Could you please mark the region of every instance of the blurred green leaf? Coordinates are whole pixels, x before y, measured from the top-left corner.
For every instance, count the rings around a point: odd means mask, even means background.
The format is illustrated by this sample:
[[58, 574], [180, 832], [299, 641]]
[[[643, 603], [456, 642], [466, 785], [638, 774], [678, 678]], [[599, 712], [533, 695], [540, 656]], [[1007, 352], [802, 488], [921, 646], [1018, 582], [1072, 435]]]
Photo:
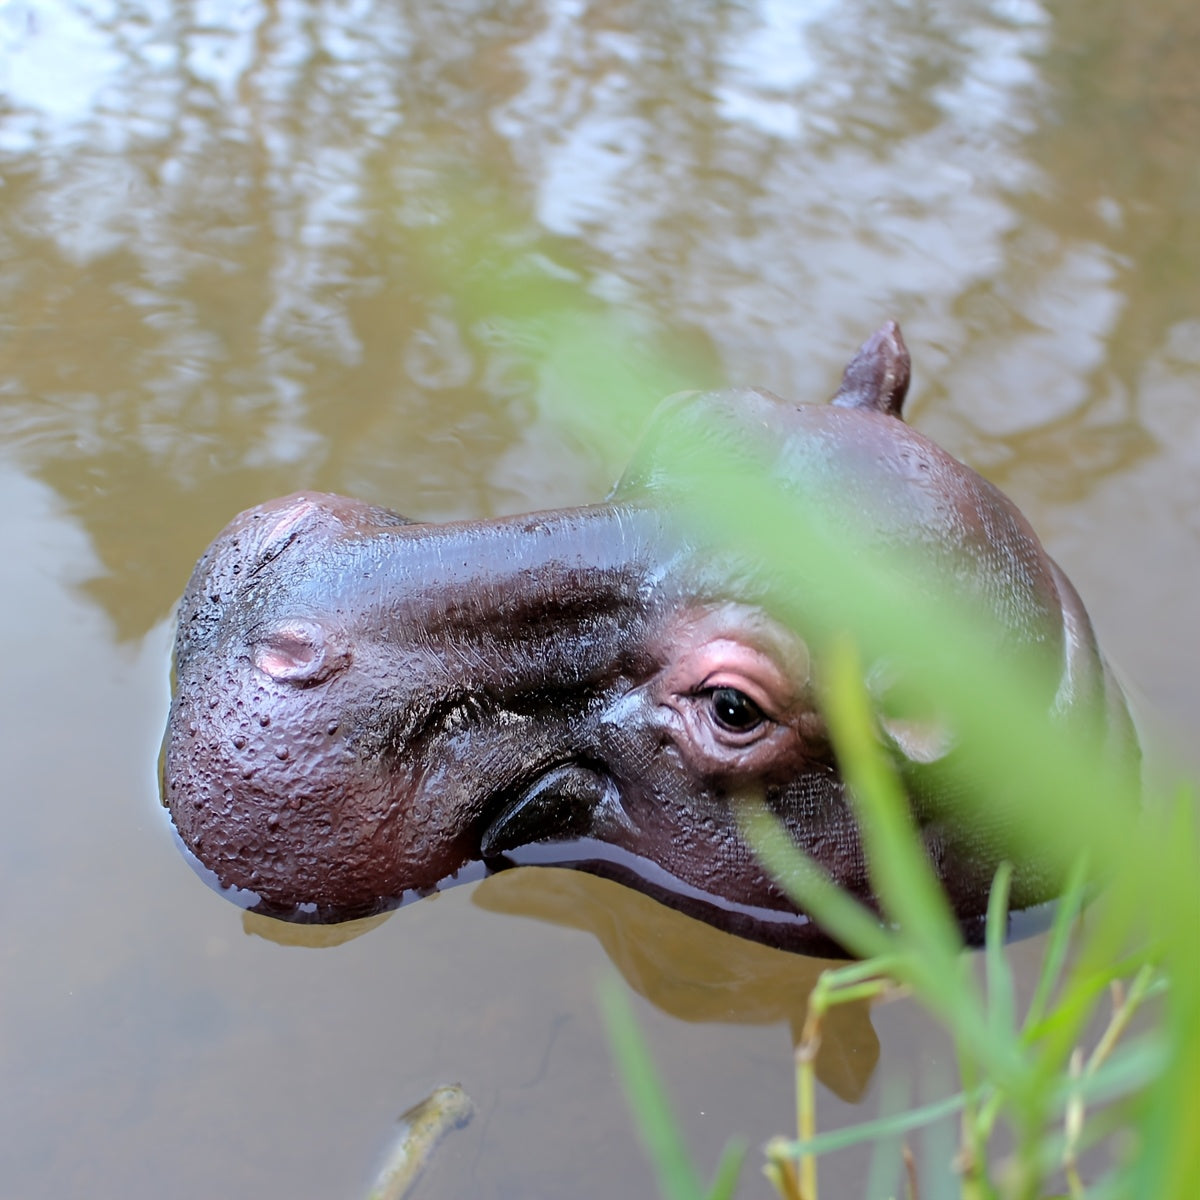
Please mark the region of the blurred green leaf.
[[928, 970], [957, 973], [956, 961], [963, 942], [945, 896], [934, 875], [909, 810], [908, 801], [876, 738], [873, 718], [863, 681], [864, 671], [854, 644], [846, 637], [836, 638], [823, 665], [827, 668], [823, 707], [851, 804], [857, 814], [872, 882], [885, 910], [899, 928], [901, 940], [922, 953]]
[[767, 869], [803, 911], [820, 915], [820, 924], [825, 931], [847, 949], [864, 958], [886, 956], [892, 948], [892, 936], [866, 907], [837, 887], [820, 865], [798, 848], [781, 824], [759, 801], [743, 800], [738, 807], [739, 828]]
[[994, 1036], [1007, 1038], [1012, 1036], [1015, 1028], [1015, 994], [1013, 977], [1005, 953], [1007, 933], [1012, 866], [1006, 862], [1001, 864], [992, 884], [987, 915], [985, 945], [988, 1019]]
[[744, 1143], [737, 1141], [731, 1141], [726, 1146], [718, 1163], [713, 1182], [706, 1195], [706, 1200], [732, 1200], [736, 1193], [741, 1169], [744, 1161], [746, 1150]]
[[[840, 766], [861, 824], [872, 880], [887, 920], [838, 890], [821, 868], [801, 853], [759, 799], [743, 797], [738, 822], [772, 874], [825, 931], [858, 956], [892, 955], [896, 973], [945, 1024], [985, 1081], [970, 1097], [987, 1097], [979, 1126], [986, 1136], [1000, 1112], [1019, 1125], [1023, 1155], [1046, 1112], [1059, 1110], [1071, 1088], [1064, 1069], [1110, 983], [1156, 958], [1171, 981], [1162, 1035], [1121, 1047], [1083, 1085], [1090, 1104], [1143, 1093], [1130, 1196], [1200, 1196], [1196, 1078], [1200, 1078], [1200, 862], [1194, 824], [1195, 795], [1139, 797], [1130, 770], [1090, 736], [1047, 715], [1045, 700], [1059, 682], [1019, 657], [998, 653], [978, 614], [950, 601], [908, 564], [844, 527], [823, 528], [822, 478], [780, 481], [770, 467], [777, 448], [766, 441], [758, 463], [741, 450], [731, 460], [720, 437], [698, 432], [677, 449], [688, 470], [676, 493], [687, 537], [761, 584], [766, 604], [810, 644]], [[897, 676], [888, 700], [916, 712], [951, 714], [964, 823], [975, 809], [1005, 838], [1004, 853], [1017, 863], [1033, 858], [1065, 882], [1029, 1011], [1017, 1032], [1013, 980], [1004, 949], [1009, 874], [997, 877], [989, 906], [986, 943], [987, 1004], [962, 964], [959, 930], [933, 877], [903, 793], [878, 742], [863, 671], [883, 661]], [[655, 386], [664, 391], [690, 384], [686, 372], [631, 352], [631, 339], [612, 322], [591, 323], [582, 309], [556, 315], [545, 305], [539, 319], [552, 402], [596, 412], [613, 427], [630, 425]], [[668, 1196], [700, 1194], [677, 1131], [662, 1119], [663, 1097], [630, 1066], [636, 1054], [618, 1051]], [[944, 1114], [938, 1104], [805, 1142], [812, 1154], [901, 1132]], [[1107, 890], [1081, 922], [1093, 879]], [[941, 1103], [956, 1112], [968, 1099], [961, 1095]]]
[[684, 1140], [622, 986], [613, 979], [601, 985], [600, 1001], [617, 1065], [639, 1132], [656, 1172], [661, 1195], [669, 1200], [717, 1200], [733, 1196], [745, 1148], [735, 1142], [727, 1145], [720, 1160], [713, 1187], [705, 1192], [694, 1169]]
[[1060, 981], [1070, 944], [1070, 938], [1082, 907], [1087, 887], [1087, 857], [1082, 855], [1073, 868], [1062, 895], [1058, 902], [1053, 923], [1046, 940], [1042, 964], [1026, 1015], [1024, 1028], [1026, 1040], [1031, 1039], [1030, 1031], [1036, 1029], [1045, 1011], [1052, 992]]
[[965, 1093], [957, 1093], [939, 1101], [823, 1134], [805, 1141], [774, 1139], [770, 1144], [777, 1153], [797, 1158], [803, 1154], [819, 1155], [878, 1138], [906, 1133], [930, 1124], [961, 1111], [969, 1099]]

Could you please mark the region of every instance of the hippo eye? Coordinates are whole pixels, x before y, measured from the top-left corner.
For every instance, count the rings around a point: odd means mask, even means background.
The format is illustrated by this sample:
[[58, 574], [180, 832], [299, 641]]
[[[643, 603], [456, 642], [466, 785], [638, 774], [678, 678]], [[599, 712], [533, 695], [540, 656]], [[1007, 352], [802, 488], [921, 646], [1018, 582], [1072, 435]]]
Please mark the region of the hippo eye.
[[746, 733], [758, 727], [765, 720], [765, 716], [757, 704], [741, 691], [731, 687], [718, 687], [711, 691], [711, 702], [713, 715], [718, 724], [728, 731], [736, 733]]

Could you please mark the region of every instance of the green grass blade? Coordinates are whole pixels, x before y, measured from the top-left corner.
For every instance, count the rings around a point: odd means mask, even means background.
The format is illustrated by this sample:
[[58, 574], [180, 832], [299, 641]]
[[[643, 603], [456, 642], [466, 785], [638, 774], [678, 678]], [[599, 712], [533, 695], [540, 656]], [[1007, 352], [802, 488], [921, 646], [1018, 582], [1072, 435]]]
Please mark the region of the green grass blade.
[[1047, 936], [1040, 973], [1025, 1018], [1023, 1033], [1027, 1040], [1030, 1030], [1036, 1027], [1044, 1015], [1051, 995], [1061, 978], [1070, 945], [1071, 935], [1082, 908], [1088, 883], [1087, 856], [1082, 855], [1072, 869], [1057, 908], [1052, 926]]
[[619, 1073], [642, 1140], [654, 1166], [661, 1195], [667, 1200], [702, 1200], [703, 1194], [699, 1180], [691, 1164], [687, 1148], [624, 991], [617, 982], [610, 980], [601, 986], [600, 1001]]
[[911, 818], [907, 800], [875, 736], [869, 705], [855, 648], [845, 637], [836, 639], [829, 654], [825, 711], [843, 774], [849, 786], [864, 841], [872, 882], [886, 911], [899, 925], [894, 940], [898, 952], [907, 951], [898, 974], [917, 989], [923, 1002], [988, 1066], [1001, 1086], [1024, 1091], [1030, 1086], [1014, 1038], [998, 1036], [988, 1023], [972, 978], [960, 967], [961, 934]]
[[612, 979], [601, 986], [600, 1000], [619, 1072], [643, 1142], [654, 1166], [661, 1195], [667, 1200], [733, 1200], [746, 1151], [744, 1143], [732, 1139], [724, 1148], [711, 1186], [705, 1191], [691, 1162], [687, 1147], [622, 986]]
[[1167, 1044], [1160, 1035], [1152, 1034], [1117, 1048], [1105, 1063], [1099, 1067], [1086, 1079], [1078, 1083], [1063, 1081], [1055, 1088], [1057, 1101], [1063, 1104], [1073, 1087], [1082, 1093], [1089, 1105], [1100, 1105], [1135, 1094], [1157, 1080], [1168, 1063]]
[[706, 1200], [732, 1200], [736, 1193], [739, 1176], [745, 1158], [746, 1150], [745, 1144], [739, 1141], [731, 1141], [726, 1146], [718, 1163], [713, 1182], [706, 1195]]
[[816, 1136], [803, 1141], [780, 1139], [773, 1139], [770, 1144], [773, 1150], [790, 1157], [798, 1158], [805, 1154], [817, 1156], [880, 1138], [898, 1136], [926, 1126], [961, 1111], [967, 1102], [967, 1095], [960, 1092], [935, 1102]]
[[746, 800], [739, 805], [738, 820], [743, 837], [772, 876], [804, 912], [818, 916], [821, 927], [848, 951], [863, 958], [886, 956], [894, 952], [893, 936], [866, 907], [836, 886], [818, 864], [798, 848], [779, 822], [761, 802]]
[[[1069, 974], [1055, 1003], [1036, 1025], [1028, 1025], [1022, 1036], [1023, 1043], [1038, 1046], [1038, 1070], [1042, 1079], [1050, 1079], [1061, 1070], [1073, 1048], [1079, 1043], [1100, 999], [1114, 982], [1128, 979], [1142, 968], [1147, 960], [1145, 955], [1132, 956], [1105, 963], [1099, 962], [1088, 946], [1089, 953], [1081, 956], [1081, 961]], [[1155, 985], [1153, 991], [1158, 991], [1162, 985]]]
[[994, 1035], [1008, 1037], [1013, 1034], [1015, 1027], [1015, 992], [1013, 976], [1006, 955], [1008, 913], [1012, 865], [1006, 862], [998, 868], [992, 884], [986, 921], [985, 952], [987, 984], [988, 1019]]
[[901, 926], [901, 937], [917, 946], [943, 968], [956, 958], [963, 942], [942, 890], [934, 876], [910, 814], [908, 801], [876, 738], [859, 656], [852, 642], [844, 637], [836, 639], [829, 656], [824, 709], [839, 761], [860, 823], [871, 879], [887, 912]]
[[[903, 1170], [902, 1149], [904, 1143], [903, 1132], [880, 1133], [874, 1139], [865, 1195], [872, 1198], [897, 1195], [895, 1186]], [[892, 1071], [882, 1079], [879, 1115], [886, 1117], [910, 1111], [914, 1082], [905, 1071]]]

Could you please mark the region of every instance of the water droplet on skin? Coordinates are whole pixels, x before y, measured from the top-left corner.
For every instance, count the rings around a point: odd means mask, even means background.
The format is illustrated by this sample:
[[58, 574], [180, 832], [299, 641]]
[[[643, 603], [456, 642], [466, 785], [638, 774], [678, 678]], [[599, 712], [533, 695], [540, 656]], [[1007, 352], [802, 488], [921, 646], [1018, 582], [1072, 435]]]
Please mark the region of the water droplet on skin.
[[241, 735], [237, 735], [231, 740], [235, 749], [240, 750], [244, 748], [246, 744], [246, 738]]
[[275, 751], [275, 756], [282, 761], [286, 761], [289, 756], [289, 749], [285, 746], [279, 746]]
[[269, 829], [274, 830], [279, 825], [280, 819], [278, 813], [272, 813], [267, 819], [266, 825]]
[[269, 727], [271, 719], [269, 714], [264, 713], [259, 716], [259, 722], [262, 727]]
[[332, 720], [328, 723], [326, 733], [331, 736], [336, 733], [339, 727], [339, 722], [336, 720]]

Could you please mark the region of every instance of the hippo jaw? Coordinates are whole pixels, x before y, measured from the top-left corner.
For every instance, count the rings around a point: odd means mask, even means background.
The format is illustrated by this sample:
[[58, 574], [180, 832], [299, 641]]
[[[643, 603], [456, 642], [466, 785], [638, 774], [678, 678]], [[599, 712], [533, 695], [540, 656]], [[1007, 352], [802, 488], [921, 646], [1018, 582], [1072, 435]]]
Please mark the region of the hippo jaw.
[[572, 865], [622, 881], [708, 921], [779, 944], [814, 946], [820, 937], [758, 863], [739, 826], [743, 800], [762, 801], [793, 829], [820, 846], [823, 861], [842, 883], [861, 892], [867, 881], [857, 829], [844, 801], [827, 732], [814, 702], [808, 649], [801, 639], [756, 607], [733, 601], [683, 607], [658, 629], [654, 671], [609, 698], [591, 731], [587, 761], [557, 768], [495, 812], [481, 839], [483, 856], [494, 865]]

